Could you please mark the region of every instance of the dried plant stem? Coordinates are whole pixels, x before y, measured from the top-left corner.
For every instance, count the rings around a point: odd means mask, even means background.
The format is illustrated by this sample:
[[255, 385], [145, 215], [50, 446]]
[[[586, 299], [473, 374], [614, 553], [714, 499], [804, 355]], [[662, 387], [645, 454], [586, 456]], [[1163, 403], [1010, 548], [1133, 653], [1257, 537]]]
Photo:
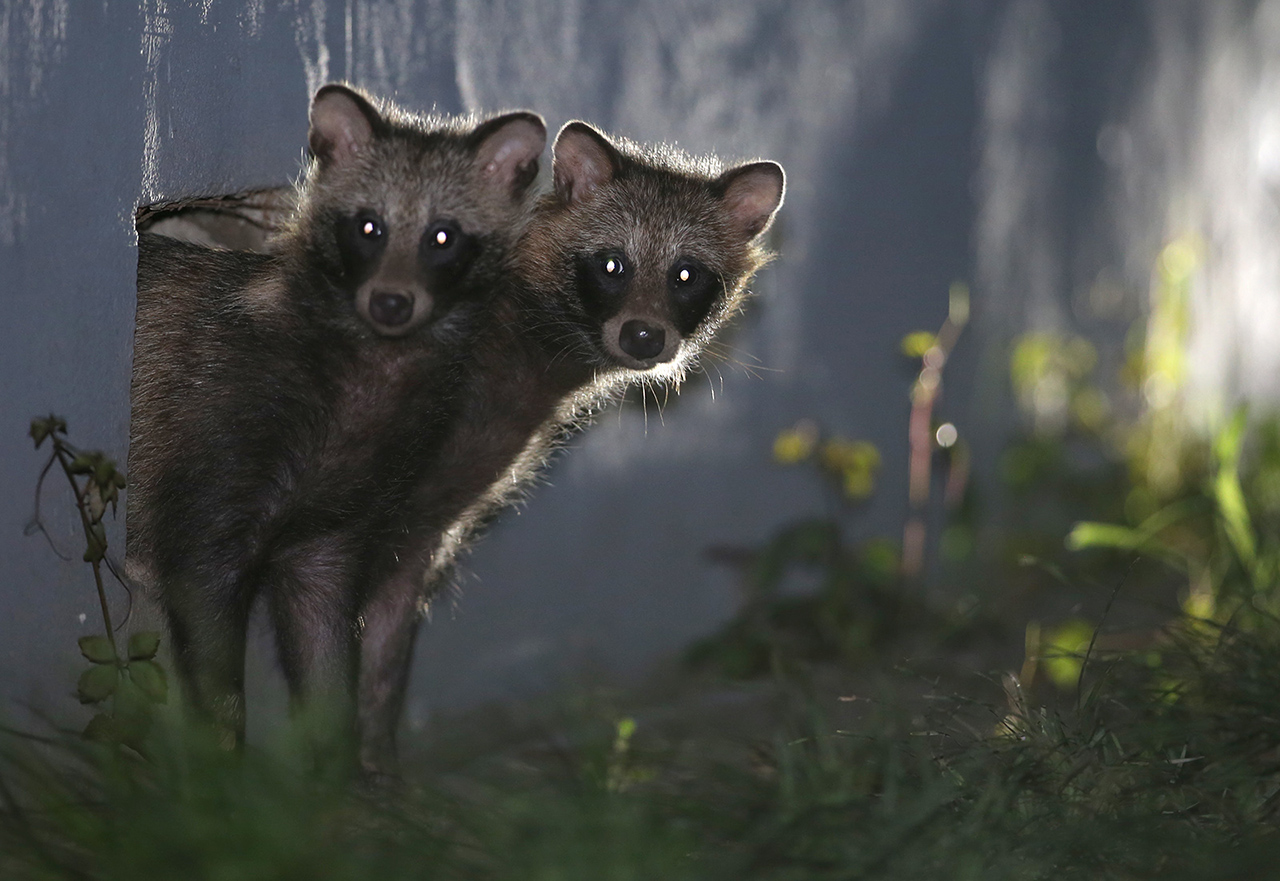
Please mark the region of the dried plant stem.
[[968, 293], [959, 284], [952, 288], [950, 311], [932, 345], [922, 356], [922, 368], [911, 390], [911, 410], [908, 428], [909, 458], [908, 516], [904, 527], [901, 570], [904, 577], [913, 579], [919, 576], [923, 568], [927, 535], [926, 513], [930, 494], [934, 440], [932, 427], [933, 413], [942, 388], [942, 371], [968, 318]]

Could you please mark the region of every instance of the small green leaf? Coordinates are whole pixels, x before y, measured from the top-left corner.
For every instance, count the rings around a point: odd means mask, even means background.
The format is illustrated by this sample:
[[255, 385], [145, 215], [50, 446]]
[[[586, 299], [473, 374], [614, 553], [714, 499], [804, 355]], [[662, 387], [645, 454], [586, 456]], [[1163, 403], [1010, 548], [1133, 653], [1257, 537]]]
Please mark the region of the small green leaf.
[[79, 453], [73, 459], [67, 469], [70, 474], [88, 474], [92, 472], [95, 464], [95, 460], [93, 454], [83, 453]]
[[87, 740], [102, 743], [120, 743], [120, 727], [114, 718], [104, 713], [100, 713], [92, 718], [83, 731], [82, 736]]
[[[151, 728], [154, 718], [154, 706], [158, 701], [151, 697], [139, 684], [136, 678], [122, 677], [113, 704], [113, 717], [119, 742], [134, 748], [142, 753], [144, 740]], [[136, 664], [132, 664], [128, 668], [132, 676]], [[144, 660], [141, 664], [152, 664]]]
[[115, 693], [119, 680], [119, 670], [115, 665], [101, 664], [93, 667], [83, 673], [79, 679], [78, 688], [78, 696], [81, 703], [96, 703], [104, 700]]
[[90, 661], [96, 664], [114, 664], [117, 660], [116, 654], [109, 639], [102, 635], [92, 635], [79, 638], [78, 643], [83, 656]]
[[154, 702], [146, 693], [139, 684], [133, 670], [134, 664], [130, 664], [125, 669], [129, 671], [129, 675], [120, 677], [118, 687], [114, 697], [112, 706], [114, 718], [122, 722], [140, 716], [150, 716]]
[[1088, 548], [1111, 548], [1129, 550], [1138, 550], [1150, 537], [1142, 531], [1119, 525], [1095, 522], [1079, 522], [1073, 528], [1066, 538], [1066, 546], [1073, 551]]
[[134, 714], [117, 719], [120, 735], [120, 742], [136, 750], [141, 753], [145, 754], [145, 741], [153, 722], [153, 715], [148, 714]]
[[952, 324], [962, 328], [968, 321], [970, 314], [970, 290], [968, 285], [960, 281], [953, 281], [949, 288], [949, 310], [948, 317]]
[[900, 570], [901, 564], [899, 547], [892, 541], [882, 538], [869, 540], [860, 547], [860, 559], [865, 570], [874, 580], [882, 582], [892, 578]]
[[154, 631], [142, 631], [131, 635], [128, 641], [127, 653], [130, 660], [150, 660], [156, 655], [161, 641], [161, 633]]
[[1214, 442], [1215, 457], [1218, 461], [1217, 471], [1212, 484], [1213, 495], [1227, 536], [1240, 561], [1251, 571], [1256, 563], [1257, 549], [1254, 530], [1239, 475], [1239, 463], [1247, 422], [1247, 409], [1241, 406], [1230, 421], [1219, 433]]
[[1233, 470], [1228, 471], [1224, 469], [1217, 474], [1214, 483], [1214, 494], [1227, 536], [1241, 562], [1250, 570], [1256, 562], [1257, 550], [1253, 527], [1238, 474]]
[[912, 358], [922, 358], [937, 342], [936, 334], [926, 331], [914, 331], [904, 336], [900, 344], [900, 348], [903, 354]]
[[1067, 622], [1046, 636], [1041, 660], [1047, 676], [1060, 688], [1067, 689], [1076, 686], [1085, 661], [1084, 655], [1093, 637], [1094, 629], [1090, 623], [1081, 619], [1074, 619]]
[[816, 441], [816, 426], [803, 425], [783, 431], [775, 439], [773, 449], [773, 457], [779, 464], [790, 465], [798, 463], [808, 458], [813, 451]]
[[93, 472], [93, 479], [98, 485], [103, 487], [112, 485], [114, 476], [116, 472], [116, 467], [114, 461], [100, 454], [97, 454], [96, 461]]
[[152, 702], [164, 704], [167, 699], [167, 679], [164, 669], [154, 661], [148, 660], [137, 660], [128, 665], [129, 674], [131, 679]]
[[42, 419], [35, 419], [31, 422], [29, 434], [32, 438], [37, 449], [41, 446], [43, 442], [50, 433], [50, 428], [46, 420]]
[[39, 448], [45, 439], [53, 434], [66, 432], [66, 424], [64, 420], [54, 415], [46, 417], [33, 419], [30, 428], [30, 435], [35, 442], [35, 447]]

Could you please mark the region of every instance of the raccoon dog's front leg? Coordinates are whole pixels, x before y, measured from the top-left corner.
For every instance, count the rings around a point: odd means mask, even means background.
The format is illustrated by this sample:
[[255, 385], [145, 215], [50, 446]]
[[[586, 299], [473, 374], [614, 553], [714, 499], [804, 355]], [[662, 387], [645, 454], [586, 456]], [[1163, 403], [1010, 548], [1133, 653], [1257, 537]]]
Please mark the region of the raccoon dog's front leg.
[[307, 541], [282, 552], [272, 564], [267, 580], [269, 610], [277, 640], [280, 660], [291, 698], [291, 710], [315, 752], [318, 763], [324, 765], [334, 760], [345, 765], [354, 747], [356, 730], [354, 693], [358, 668], [357, 595], [351, 561], [356, 557], [338, 536]]
[[238, 580], [213, 590], [182, 583], [167, 592], [166, 609], [176, 670], [190, 711], [202, 722], [211, 726], [218, 744], [225, 749], [243, 748], [245, 729], [244, 680], [246, 637], [251, 599]]
[[361, 630], [358, 716], [360, 735], [360, 761], [362, 769], [368, 774], [392, 776], [398, 773], [396, 731], [405, 699], [413, 650], [422, 617], [423, 601], [423, 565], [417, 561], [405, 561], [391, 576], [378, 585], [377, 593], [370, 597], [361, 613]]

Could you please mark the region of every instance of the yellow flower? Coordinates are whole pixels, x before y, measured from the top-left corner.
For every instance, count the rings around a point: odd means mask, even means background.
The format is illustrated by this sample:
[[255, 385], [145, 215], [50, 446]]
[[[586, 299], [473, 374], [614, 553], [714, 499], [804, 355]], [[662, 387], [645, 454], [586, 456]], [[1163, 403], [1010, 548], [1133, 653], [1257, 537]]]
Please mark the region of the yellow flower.
[[803, 423], [794, 428], [785, 430], [779, 433], [775, 440], [773, 447], [773, 458], [779, 463], [785, 465], [792, 465], [804, 461], [811, 455], [816, 444], [816, 432]]
[[820, 455], [824, 468], [840, 477], [845, 494], [851, 498], [860, 499], [870, 496], [875, 489], [875, 478], [881, 463], [881, 457], [876, 447], [868, 441], [853, 441], [840, 437], [835, 437], [823, 444]]
[[881, 459], [878, 449], [868, 441], [852, 441], [842, 437], [833, 437], [823, 445], [821, 453], [823, 465], [834, 472], [852, 469], [875, 471], [879, 468]]

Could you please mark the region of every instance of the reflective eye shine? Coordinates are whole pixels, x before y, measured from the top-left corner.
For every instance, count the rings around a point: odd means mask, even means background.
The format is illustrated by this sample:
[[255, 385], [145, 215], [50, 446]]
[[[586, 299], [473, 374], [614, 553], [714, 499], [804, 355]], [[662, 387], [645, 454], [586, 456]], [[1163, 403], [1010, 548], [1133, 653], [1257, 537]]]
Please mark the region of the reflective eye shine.
[[443, 247], [449, 244], [451, 238], [447, 230], [441, 229], [436, 232], [434, 239], [437, 246]]
[[677, 280], [681, 283], [690, 283], [696, 277], [696, 273], [689, 267], [682, 267], [677, 273]]
[[374, 221], [370, 219], [366, 219], [361, 226], [361, 234], [368, 238], [375, 238], [381, 235], [381, 230], [378, 224]]
[[603, 268], [606, 273], [612, 276], [618, 276], [622, 274], [623, 270], [623, 264], [617, 257], [607, 257], [603, 264]]

